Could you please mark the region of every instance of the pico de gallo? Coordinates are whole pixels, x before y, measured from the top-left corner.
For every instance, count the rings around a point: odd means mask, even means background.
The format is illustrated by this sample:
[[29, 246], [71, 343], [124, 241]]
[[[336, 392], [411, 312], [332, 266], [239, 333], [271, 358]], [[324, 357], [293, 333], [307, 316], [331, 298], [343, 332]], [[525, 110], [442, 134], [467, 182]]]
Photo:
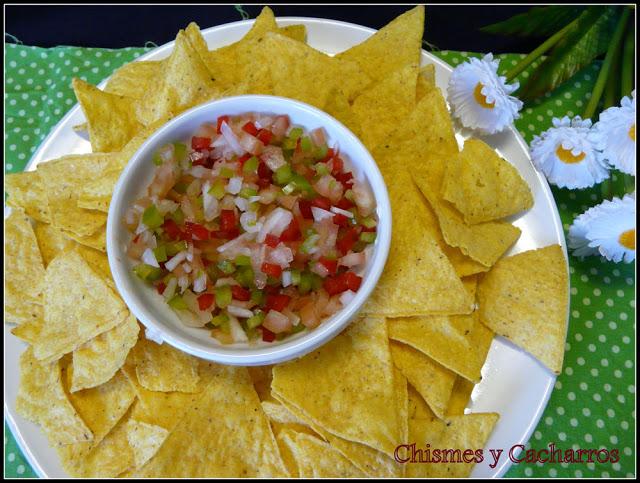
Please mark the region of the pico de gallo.
[[243, 115], [221, 116], [211, 123], [204, 123], [186, 143], [177, 142], [162, 146], [149, 162], [156, 164], [154, 177], [146, 193], [127, 210], [124, 223], [132, 234], [127, 253], [136, 263], [133, 270], [139, 278], [151, 284], [187, 326], [205, 328], [221, 343], [281, 340], [291, 334], [314, 328], [348, 303], [359, 289], [364, 269], [375, 241], [377, 224], [375, 199], [367, 183], [356, 178], [348, 158], [335, 147], [330, 147], [324, 130], [320, 128], [308, 132], [284, 115], [248, 113]]

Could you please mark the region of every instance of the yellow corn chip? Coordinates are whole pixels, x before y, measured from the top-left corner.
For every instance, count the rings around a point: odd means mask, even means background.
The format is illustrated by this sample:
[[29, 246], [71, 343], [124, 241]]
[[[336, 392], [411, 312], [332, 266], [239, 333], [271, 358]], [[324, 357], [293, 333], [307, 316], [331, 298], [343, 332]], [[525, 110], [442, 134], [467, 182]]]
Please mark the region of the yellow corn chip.
[[131, 99], [142, 99], [157, 88], [161, 74], [161, 69], [162, 61], [138, 61], [125, 64], [114, 72], [109, 79], [104, 91], [115, 95], [124, 96]]
[[409, 417], [409, 421], [412, 419], [428, 419], [435, 416], [433, 412], [429, 407], [425, 400], [415, 388], [409, 384], [408, 387]]
[[482, 141], [475, 139], [468, 139], [459, 155], [451, 159], [446, 168], [442, 186], [442, 195], [444, 199], [452, 203], [463, 216], [464, 220], [467, 224], [474, 224], [503, 218], [531, 208], [533, 204], [533, 197], [529, 187], [514, 166], [498, 155], [492, 148]]
[[416, 92], [416, 101], [418, 102], [430, 91], [436, 88], [435, 77], [435, 64], [427, 64], [420, 69], [417, 81]]
[[89, 135], [93, 152], [112, 152], [120, 150], [134, 135], [142, 126], [136, 118], [134, 104], [134, 99], [102, 91], [98, 88], [75, 77], [72, 84], [76, 96], [88, 123]]
[[478, 296], [481, 320], [497, 334], [506, 337], [538, 359], [556, 374], [561, 374], [567, 328], [568, 278], [566, 262], [562, 249], [559, 245], [551, 245], [540, 249], [523, 252], [499, 261], [488, 273], [481, 278], [478, 288]]
[[458, 376], [454, 384], [451, 396], [449, 401], [446, 416], [460, 416], [464, 414], [464, 411], [468, 403], [474, 387], [473, 383], [459, 376]]
[[270, 389], [272, 378], [272, 368], [271, 364], [266, 366], [261, 366], [247, 367], [249, 373], [259, 397], [261, 401], [269, 399], [270, 400], [274, 400], [271, 396], [271, 389]]
[[455, 374], [442, 366], [433, 361], [422, 353], [406, 345], [391, 341], [390, 348], [394, 363], [411, 384], [422, 396], [439, 418], [443, 419], [455, 380]]
[[93, 249], [102, 252], [106, 253], [106, 225], [104, 225], [97, 229], [93, 234], [86, 236], [80, 236], [72, 232], [67, 231], [63, 231], [64, 235], [75, 241], [79, 244]]
[[110, 202], [113, 191], [122, 171], [121, 169], [117, 168], [108, 171], [99, 178], [88, 183], [83, 187], [78, 197], [78, 206], [82, 208], [108, 212]]
[[386, 136], [400, 125], [406, 122], [410, 114], [415, 107], [415, 97], [418, 69], [417, 64], [411, 64], [390, 73], [383, 79], [369, 86], [367, 90], [355, 99], [353, 103], [353, 111], [361, 127], [361, 140], [371, 151], [384, 140]]
[[306, 42], [307, 33], [306, 26], [302, 24], [296, 24], [290, 25], [284, 27], [278, 28], [278, 33], [285, 36], [297, 41], [302, 42]]
[[271, 420], [271, 425], [280, 453], [282, 459], [290, 477], [295, 478], [299, 478], [299, 473], [298, 464], [290, 446], [284, 439], [284, 436], [292, 432], [299, 433], [306, 433], [311, 435], [315, 435], [311, 429], [301, 424], [295, 423], [290, 423], [284, 424], [272, 421]]
[[421, 52], [422, 39], [424, 27], [424, 6], [417, 6], [393, 20], [362, 43], [351, 48], [337, 55], [336, 58], [357, 62], [370, 77], [378, 80], [384, 78], [392, 72], [411, 64], [419, 63]]
[[[459, 416], [452, 416], [446, 423], [434, 417], [427, 419], [414, 419], [410, 421], [410, 441], [416, 443], [416, 449], [426, 450], [428, 444], [432, 454], [435, 448], [446, 452], [447, 462], [431, 463], [408, 463], [407, 468], [407, 478], [460, 478], [469, 477], [476, 462], [468, 463], [464, 462], [463, 455], [466, 450], [482, 449], [486, 443], [499, 417], [497, 413], [478, 413]], [[411, 450], [409, 449], [401, 458], [411, 457]]]
[[79, 254], [72, 250], [61, 254], [50, 263], [46, 270], [44, 298], [45, 302], [44, 326], [39, 338], [34, 344], [34, 355], [40, 360], [55, 360], [72, 351], [86, 342], [121, 323], [128, 313], [124, 304], [105, 283], [102, 277], [96, 274]]
[[16, 403], [16, 411], [23, 417], [41, 426], [49, 441], [52, 446], [68, 445], [73, 443], [90, 441], [94, 436], [69, 400], [65, 392], [61, 375], [61, 367], [59, 361], [44, 363], [35, 359], [32, 348], [27, 348], [20, 357], [20, 383]]
[[[44, 323], [42, 317], [44, 316], [41, 314], [39, 318], [35, 318], [35, 319], [24, 322], [11, 329], [11, 333], [15, 336], [26, 342], [32, 346], [38, 339], [42, 330]], [[39, 311], [42, 312], [42, 307]]]
[[149, 459], [155, 455], [169, 434], [169, 431], [159, 426], [153, 425], [132, 419], [127, 420], [127, 438], [129, 445], [133, 451], [133, 455], [135, 468], [141, 468]]
[[304, 433], [299, 433], [292, 430], [285, 430], [279, 434], [282, 439], [289, 447], [296, 460], [301, 478], [355, 478], [367, 476], [355, 466], [337, 450], [327, 443], [317, 438]]
[[289, 424], [293, 423], [300, 424], [304, 424], [295, 416], [282, 404], [276, 400], [263, 400], [261, 403], [264, 412], [270, 420], [283, 424]]
[[46, 223], [50, 223], [51, 218], [44, 184], [38, 171], [27, 171], [20, 173], [5, 174], [5, 180], [4, 189], [7, 196], [7, 205], [10, 206], [23, 209], [27, 215], [35, 220]]
[[6, 322], [20, 324], [42, 318], [42, 294], [45, 270], [35, 234], [29, 218], [21, 210], [13, 209], [10, 215], [5, 221], [4, 253], [5, 257], [4, 298], [4, 314]]
[[135, 316], [130, 314], [121, 324], [110, 330], [85, 343], [73, 352], [73, 378], [69, 388], [72, 393], [79, 390], [94, 387], [109, 381], [122, 366], [130, 350], [137, 342], [139, 328]]
[[336, 88], [329, 93], [327, 102], [323, 108], [324, 111], [332, 116], [342, 123], [357, 136], [359, 136], [361, 131], [360, 124], [347, 98], [341, 90]]
[[136, 369], [136, 375], [139, 383], [146, 389], [152, 391], [171, 392], [175, 391], [184, 392], [196, 392], [199, 380], [198, 367], [198, 359], [187, 354], [165, 343], [159, 344], [142, 337], [133, 350], [133, 358]]
[[[347, 330], [319, 349], [301, 359], [273, 367], [272, 392], [279, 400], [299, 409], [304, 416], [315, 425], [342, 438], [368, 445], [391, 456], [401, 437], [401, 424], [395, 411], [388, 411], [396, 406], [392, 363], [388, 347], [386, 325], [383, 318], [364, 318], [357, 321]], [[313, 393], [314, 398], [307, 397]]]
[[45, 267], [54, 259], [57, 254], [73, 247], [75, 243], [63, 234], [61, 230], [49, 224], [41, 223], [36, 223], [34, 230], [40, 251]]
[[260, 407], [260, 403], [249, 376], [245, 368], [228, 367], [211, 365], [210, 369], [215, 375], [200, 396], [198, 403], [186, 409], [186, 414], [169, 435], [158, 451], [135, 475], [141, 477], [274, 477], [287, 475], [267, 419]]

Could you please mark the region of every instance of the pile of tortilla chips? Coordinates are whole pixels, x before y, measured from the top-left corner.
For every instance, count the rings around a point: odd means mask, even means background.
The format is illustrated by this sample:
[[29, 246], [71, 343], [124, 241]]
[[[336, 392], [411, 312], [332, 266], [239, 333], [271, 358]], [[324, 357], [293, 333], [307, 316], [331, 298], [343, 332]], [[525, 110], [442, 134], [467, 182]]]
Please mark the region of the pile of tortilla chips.
[[[459, 151], [445, 100], [435, 84], [434, 65], [420, 66], [424, 8], [416, 6], [364, 42], [332, 58], [306, 44], [304, 26], [277, 27], [272, 10], [265, 8], [241, 41], [210, 52], [195, 23], [179, 33], [172, 54], [164, 60], [134, 62], [116, 70], [104, 90], [75, 79], [73, 85], [87, 122], [93, 153], [71, 155], [39, 165], [36, 171], [7, 176], [5, 187], [12, 213], [6, 221], [5, 318], [16, 326], [12, 333], [29, 344], [20, 361], [21, 381], [17, 403], [19, 414], [41, 426], [69, 474], [78, 477], [468, 477], [474, 465], [452, 461], [446, 464], [397, 463], [393, 456], [398, 445], [416, 443], [416, 448], [481, 449], [498, 421], [498, 414], [464, 414], [495, 333], [508, 337], [558, 373], [561, 367], [566, 326], [567, 276], [562, 252], [558, 245], [502, 259], [521, 234], [506, 218], [533, 206], [532, 192], [514, 168], [481, 140], [469, 139]], [[374, 156], [386, 180], [393, 210], [393, 235], [389, 259], [379, 283], [358, 320], [335, 339], [301, 359], [269, 368], [220, 367], [148, 340], [114, 288], [105, 251], [105, 226], [112, 189], [129, 158], [154, 130], [180, 112], [206, 100], [246, 93], [268, 93], [305, 101], [329, 112], [358, 134]]]

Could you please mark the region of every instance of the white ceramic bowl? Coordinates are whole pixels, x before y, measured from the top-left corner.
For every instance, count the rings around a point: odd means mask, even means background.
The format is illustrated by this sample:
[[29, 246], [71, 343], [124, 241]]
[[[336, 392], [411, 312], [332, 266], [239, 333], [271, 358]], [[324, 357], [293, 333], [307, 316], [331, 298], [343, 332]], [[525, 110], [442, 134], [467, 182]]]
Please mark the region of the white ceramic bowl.
[[[389, 251], [391, 232], [391, 213], [387, 190], [380, 172], [367, 149], [345, 126], [327, 114], [307, 104], [285, 98], [262, 95], [246, 95], [216, 100], [196, 107], [176, 117], [152, 134], [133, 156], [124, 170], [114, 190], [108, 214], [107, 231], [107, 249], [110, 266], [118, 291], [131, 311], [146, 327], [147, 338], [167, 343], [192, 355], [224, 364], [249, 366], [278, 363], [304, 355], [331, 339], [348, 325], [373, 290], [383, 270]], [[185, 326], [157, 292], [134, 275], [132, 271], [134, 263], [126, 254], [126, 247], [131, 237], [122, 222], [126, 211], [136, 199], [143, 196], [153, 177], [155, 166], [151, 161], [153, 153], [164, 144], [189, 139], [201, 124], [212, 121], [221, 115], [236, 115], [248, 112], [287, 114], [293, 124], [303, 126], [307, 131], [322, 126], [327, 134], [330, 146], [337, 146], [351, 160], [356, 178], [366, 179], [373, 191], [377, 205], [376, 211], [379, 221], [373, 254], [364, 272], [362, 285], [351, 302], [315, 329], [302, 332], [272, 343], [259, 342], [223, 345], [209, 335], [209, 330]]]

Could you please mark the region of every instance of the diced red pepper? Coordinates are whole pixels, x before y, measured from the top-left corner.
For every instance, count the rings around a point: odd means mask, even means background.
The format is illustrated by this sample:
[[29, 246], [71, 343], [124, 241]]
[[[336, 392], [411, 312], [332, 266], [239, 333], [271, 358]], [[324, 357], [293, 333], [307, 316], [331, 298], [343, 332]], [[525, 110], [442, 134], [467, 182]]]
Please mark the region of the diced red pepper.
[[205, 149], [209, 148], [211, 143], [211, 138], [194, 136], [192, 139], [191, 146], [192, 144], [192, 149], [196, 150]]
[[362, 226], [362, 232], [376, 232], [377, 230], [377, 226], [376, 226], [369, 228], [365, 226]]
[[335, 206], [341, 209], [348, 210], [355, 206], [353, 203], [346, 198], [343, 197]]
[[265, 146], [269, 144], [273, 136], [273, 133], [269, 130], [265, 129], [261, 129], [257, 134], [257, 136], [256, 136]]
[[318, 261], [322, 265], [328, 270], [330, 276], [331, 275], [335, 275], [337, 271], [338, 264], [338, 260], [332, 260], [325, 257], [320, 257]]
[[343, 170], [344, 166], [343, 160], [339, 157], [337, 156], [332, 159], [332, 166], [333, 164], [332, 173], [335, 178], [337, 174], [341, 174]]
[[185, 224], [185, 233], [190, 236], [191, 239], [202, 240], [209, 240], [209, 232], [204, 226], [197, 223], [186, 221]]
[[[177, 240], [181, 238], [182, 233], [180, 229], [175, 221], [171, 219], [165, 219], [165, 220], [162, 226], [166, 234], [173, 240]], [[135, 238], [134, 241], [135, 243]]]
[[275, 236], [271, 234], [267, 234], [265, 240], [265, 242], [269, 247], [274, 248], [278, 245], [280, 241], [279, 237]]
[[291, 300], [291, 297], [283, 294], [270, 294], [272, 295], [267, 295], [265, 305], [265, 310], [273, 310], [281, 312], [286, 308]]
[[319, 196], [318, 196], [311, 201], [312, 206], [313, 206], [326, 210], [330, 210], [331, 204], [330, 200], [326, 198]]
[[348, 288], [346, 281], [342, 276], [338, 276], [334, 277], [329, 277], [325, 279], [323, 283], [323, 287], [330, 296], [336, 295], [341, 293], [347, 290]]
[[333, 176], [336, 178], [337, 182], [338, 181], [342, 184], [345, 189], [350, 189], [353, 185], [353, 177], [352, 173], [338, 173]]
[[166, 288], [166, 284], [164, 282], [160, 282], [156, 287], [157, 291], [160, 295], [162, 295]]
[[220, 116], [217, 120], [217, 134], [221, 134], [221, 126], [223, 122], [226, 122], [228, 125], [229, 120], [229, 116], [225, 115], [224, 116]]
[[274, 285], [267, 285], [261, 290], [266, 294], [278, 294], [280, 289], [278, 286]]
[[264, 262], [261, 267], [261, 271], [263, 272], [269, 276], [271, 276], [275, 278], [279, 278], [280, 277], [282, 273], [282, 269], [280, 265]]
[[206, 294], [199, 295], [197, 299], [200, 311], [204, 311], [208, 309], [213, 305], [215, 298], [214, 294], [208, 293], [204, 293]]
[[333, 223], [339, 226], [344, 227], [346, 228], [350, 226], [350, 219], [344, 215], [340, 214], [335, 214], [333, 218]]
[[357, 227], [352, 227], [336, 242], [336, 246], [343, 256], [348, 253], [358, 240], [359, 236], [359, 231]]
[[244, 155], [239, 158], [238, 158], [237, 162], [238, 161], [241, 167], [243, 167], [246, 161], [252, 157], [253, 156], [249, 153], [245, 153]]
[[211, 238], [216, 239], [225, 239], [229, 240], [238, 237], [240, 233], [238, 228], [232, 228], [234, 229], [226, 230], [222, 230], [212, 231], [211, 234]]
[[259, 131], [258, 129], [253, 122], [247, 122], [242, 126], [242, 130], [243, 130], [253, 136], [257, 135]]
[[238, 285], [232, 285], [231, 288], [233, 300], [234, 299], [241, 301], [249, 301], [251, 297], [251, 293], [249, 290], [242, 287]]
[[259, 178], [263, 179], [267, 179], [271, 180], [272, 175], [273, 173], [269, 167], [262, 161], [259, 162], [257, 174]]
[[301, 214], [304, 219], [308, 219], [311, 220], [313, 219], [313, 215], [311, 210], [312, 204], [310, 201], [302, 199], [301, 198], [298, 202], [299, 209]]
[[336, 154], [333, 149], [334, 148], [328, 148], [326, 156], [319, 162], [327, 162], [332, 159], [335, 155]]
[[354, 291], [352, 292], [357, 292], [360, 287], [363, 278], [350, 271], [348, 271], [340, 276], [344, 279], [349, 290]]
[[237, 221], [235, 213], [233, 210], [221, 210], [220, 219], [220, 231], [226, 231], [233, 230], [237, 225]]
[[261, 327], [262, 331], [262, 340], [266, 342], [273, 342], [276, 338], [276, 334], [270, 331], [264, 327]]
[[280, 241], [287, 242], [298, 241], [302, 239], [302, 234], [299, 227], [298, 221], [294, 218], [286, 229], [282, 233], [280, 237]]

